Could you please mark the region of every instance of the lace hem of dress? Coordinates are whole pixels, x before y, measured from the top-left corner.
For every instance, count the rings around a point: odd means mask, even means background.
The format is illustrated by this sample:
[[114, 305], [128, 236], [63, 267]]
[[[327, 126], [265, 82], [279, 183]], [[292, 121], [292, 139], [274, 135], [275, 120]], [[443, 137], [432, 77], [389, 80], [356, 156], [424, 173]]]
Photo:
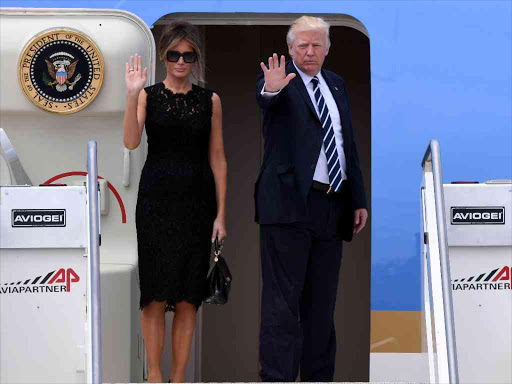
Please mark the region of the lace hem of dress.
[[180, 295], [170, 295], [174, 297], [169, 297], [165, 294], [155, 295], [157, 296], [145, 297], [141, 296], [139, 305], [139, 309], [142, 310], [153, 301], [160, 302], [166, 302], [165, 312], [176, 312], [176, 303], [184, 301], [194, 305], [197, 311], [202, 303], [203, 299], [194, 298], [184, 294]]

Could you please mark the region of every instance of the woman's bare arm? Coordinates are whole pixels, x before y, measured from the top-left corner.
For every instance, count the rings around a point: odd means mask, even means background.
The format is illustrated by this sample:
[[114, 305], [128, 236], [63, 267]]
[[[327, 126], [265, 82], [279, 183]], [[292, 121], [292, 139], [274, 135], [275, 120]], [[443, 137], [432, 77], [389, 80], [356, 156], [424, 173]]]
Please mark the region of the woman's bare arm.
[[143, 88], [147, 80], [147, 67], [142, 71], [140, 56], [130, 56], [130, 63], [126, 63], [126, 71], [125, 75], [127, 94], [125, 114], [123, 123], [124, 133], [123, 138], [124, 146], [129, 149], [136, 149], [140, 143], [146, 115], [147, 94]]
[[217, 235], [221, 242], [226, 236], [225, 222], [226, 210], [227, 171], [227, 164], [224, 151], [224, 147], [222, 133], [222, 110], [221, 101], [218, 95], [214, 93], [212, 97], [213, 108], [212, 119], [212, 125], [210, 141], [209, 156], [210, 165], [214, 176], [216, 188], [217, 210], [217, 217], [215, 221], [212, 236], [212, 242]]

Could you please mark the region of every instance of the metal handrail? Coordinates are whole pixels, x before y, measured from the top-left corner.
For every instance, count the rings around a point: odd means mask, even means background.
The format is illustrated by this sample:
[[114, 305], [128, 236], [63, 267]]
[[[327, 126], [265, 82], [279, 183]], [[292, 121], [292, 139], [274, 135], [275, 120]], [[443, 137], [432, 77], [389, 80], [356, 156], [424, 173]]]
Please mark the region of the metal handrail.
[[102, 360], [101, 337], [101, 303], [100, 280], [100, 258], [99, 249], [100, 243], [99, 222], [100, 216], [98, 177], [97, 154], [97, 143], [92, 140], [88, 142], [87, 177], [87, 191], [89, 223], [89, 262], [88, 266], [89, 286], [90, 290], [88, 300], [88, 305], [90, 316], [90, 320], [88, 329], [89, 335], [88, 356], [88, 382], [95, 384], [100, 384], [102, 381], [102, 368], [101, 364]]
[[423, 158], [422, 163], [423, 168], [427, 167], [429, 162], [431, 163], [434, 185], [434, 195], [436, 208], [438, 237], [442, 287], [444, 312], [445, 316], [445, 328], [447, 348], [449, 379], [451, 384], [455, 384], [459, 383], [455, 332], [451, 283], [451, 278], [447, 238], [447, 230], [445, 214], [444, 194], [444, 190], [442, 182], [442, 174], [439, 142], [434, 139], [431, 140]]
[[24, 169], [18, 156], [13, 146], [4, 130], [0, 127], [0, 155], [4, 156], [7, 162], [8, 167], [11, 174], [14, 179], [14, 185], [27, 185], [31, 186], [33, 185], [29, 177]]

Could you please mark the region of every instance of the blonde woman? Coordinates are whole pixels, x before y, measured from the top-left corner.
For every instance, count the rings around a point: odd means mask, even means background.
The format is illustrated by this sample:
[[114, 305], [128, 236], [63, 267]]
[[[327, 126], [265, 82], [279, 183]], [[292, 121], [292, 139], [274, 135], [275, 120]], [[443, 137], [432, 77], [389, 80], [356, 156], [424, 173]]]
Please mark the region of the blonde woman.
[[200, 38], [197, 28], [187, 22], [175, 21], [163, 31], [159, 46], [160, 57], [166, 67], [167, 75], [163, 82], [144, 88], [147, 79], [145, 67], [142, 71], [140, 56], [131, 57], [126, 66], [127, 101], [124, 124], [124, 145], [132, 150], [140, 144], [142, 132], [145, 126], [148, 139], [148, 156], [141, 175], [136, 211], [140, 287], [141, 291], [142, 326], [149, 366], [148, 382], [163, 382], [160, 364], [165, 332], [165, 311], [175, 311], [172, 327], [172, 382], [183, 382], [196, 321], [196, 313], [206, 293], [206, 277], [209, 266], [211, 243], [217, 236], [221, 241], [226, 237], [225, 218], [226, 183], [227, 168], [222, 139], [222, 115], [220, 98], [213, 91], [191, 84], [189, 74], [200, 78], [204, 64], [201, 54]]

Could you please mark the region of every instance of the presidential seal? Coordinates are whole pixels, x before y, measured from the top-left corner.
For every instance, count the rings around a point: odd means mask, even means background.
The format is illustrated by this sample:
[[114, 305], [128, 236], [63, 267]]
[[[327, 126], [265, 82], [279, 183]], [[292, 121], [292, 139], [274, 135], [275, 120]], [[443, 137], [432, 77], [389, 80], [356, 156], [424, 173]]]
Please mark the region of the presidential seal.
[[69, 114], [81, 110], [91, 103], [100, 91], [104, 76], [104, 61], [101, 53], [93, 41], [83, 34], [72, 29], [53, 29], [42, 33], [32, 39], [23, 49], [19, 62], [19, 81], [26, 96], [38, 107], [47, 111], [62, 114]]

